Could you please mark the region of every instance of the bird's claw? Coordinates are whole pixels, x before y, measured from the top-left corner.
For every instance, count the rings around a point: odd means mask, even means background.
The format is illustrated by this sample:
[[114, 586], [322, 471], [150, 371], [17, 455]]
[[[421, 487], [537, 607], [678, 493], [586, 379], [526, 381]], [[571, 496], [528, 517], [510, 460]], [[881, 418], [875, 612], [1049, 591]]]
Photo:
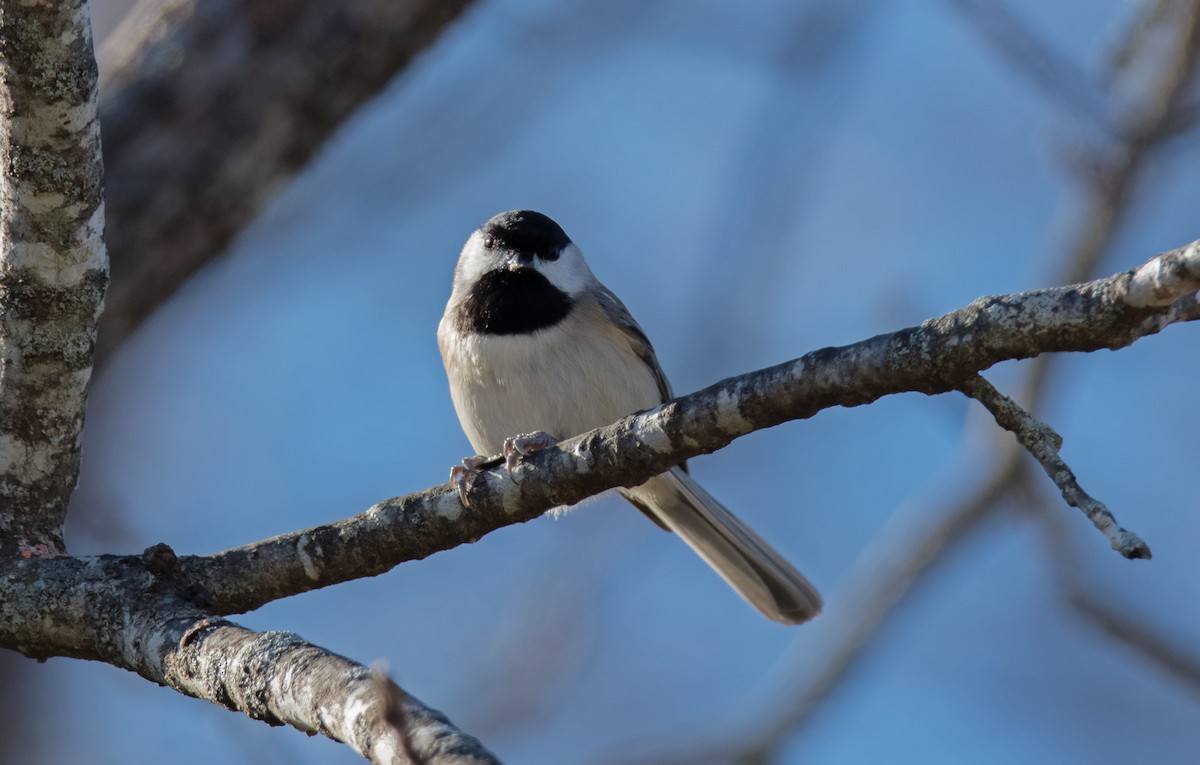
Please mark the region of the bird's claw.
[[518, 435], [504, 441], [502, 452], [505, 459], [505, 464], [511, 480], [516, 481], [513, 471], [523, 458], [535, 452], [557, 445], [558, 439], [542, 430], [531, 433]]
[[461, 503], [465, 508], [470, 506], [468, 494], [471, 484], [478, 475], [483, 464], [488, 462], [488, 458], [481, 456], [464, 457], [461, 464], [452, 467], [450, 473], [450, 482], [454, 485]]

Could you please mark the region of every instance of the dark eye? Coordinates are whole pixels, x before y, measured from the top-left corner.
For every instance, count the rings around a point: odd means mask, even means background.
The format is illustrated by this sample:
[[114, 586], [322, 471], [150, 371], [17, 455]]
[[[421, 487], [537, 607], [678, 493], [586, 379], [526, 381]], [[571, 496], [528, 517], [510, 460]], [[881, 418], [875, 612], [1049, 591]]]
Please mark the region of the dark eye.
[[496, 243], [494, 235], [490, 234], [486, 234], [483, 240], [483, 246], [487, 249], [493, 249]]
[[548, 244], [541, 249], [540, 255], [543, 260], [551, 262], [558, 260], [562, 250], [553, 243], [546, 243]]

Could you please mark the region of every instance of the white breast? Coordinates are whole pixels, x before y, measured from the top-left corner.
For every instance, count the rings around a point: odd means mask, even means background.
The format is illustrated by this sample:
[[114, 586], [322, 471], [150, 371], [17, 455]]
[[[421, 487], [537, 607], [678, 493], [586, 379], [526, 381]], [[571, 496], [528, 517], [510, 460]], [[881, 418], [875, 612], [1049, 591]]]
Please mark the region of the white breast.
[[450, 381], [451, 395], [461, 423], [474, 449], [482, 455], [498, 454], [506, 437], [541, 430], [561, 439], [613, 422], [621, 417], [662, 403], [653, 373], [635, 353], [624, 334], [603, 320], [602, 310], [592, 302], [582, 302], [561, 323], [530, 335], [464, 335], [455, 330], [451, 319], [444, 315], [438, 332], [439, 344]]

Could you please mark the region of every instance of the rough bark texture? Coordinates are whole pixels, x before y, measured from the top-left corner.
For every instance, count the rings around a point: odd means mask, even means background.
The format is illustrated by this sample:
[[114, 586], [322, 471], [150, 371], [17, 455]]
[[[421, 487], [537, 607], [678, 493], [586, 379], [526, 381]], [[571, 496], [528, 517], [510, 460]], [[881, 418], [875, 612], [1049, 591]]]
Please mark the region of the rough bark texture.
[[6, 4], [0, 11], [0, 136], [0, 280], [0, 346], [0, 556], [54, 554], [62, 549], [62, 529], [68, 499], [78, 477], [79, 449], [98, 318], [108, 277], [103, 235], [103, 179], [96, 105], [96, 73], [85, 1]]
[[372, 670], [306, 642], [291, 632], [256, 633], [220, 620], [193, 623], [181, 636], [170, 635], [178, 649], [166, 657], [168, 684], [198, 698], [229, 698], [228, 706], [273, 725], [287, 724], [309, 733], [318, 733], [343, 741], [375, 763], [435, 763], [457, 765], [497, 763], [494, 757], [475, 739], [455, 729], [442, 714], [421, 704]]
[[[858, 406], [890, 394], [914, 391], [933, 394], [959, 389], [995, 363], [1051, 351], [1083, 351], [1122, 347], [1173, 322], [1200, 319], [1200, 246], [1199, 242], [1160, 256], [1135, 269], [1086, 284], [980, 299], [961, 309], [913, 327], [841, 347], [822, 349], [781, 365], [731, 378], [652, 410], [580, 436], [530, 458], [515, 472], [516, 484], [501, 469], [483, 473], [471, 490], [471, 508], [463, 508], [448, 484], [384, 502], [344, 521], [280, 536], [211, 556], [185, 556], [172, 569], [176, 589], [214, 614], [240, 613], [284, 597], [351, 579], [380, 574], [399, 564], [472, 541], [499, 527], [536, 518], [550, 507], [573, 503], [615, 486], [632, 486], [688, 458], [720, 449], [739, 436], [836, 406]], [[0, 580], [0, 597], [19, 597], [4, 584]], [[59, 561], [42, 561], [30, 565], [55, 567]], [[1154, 294], [1156, 306], [1145, 306], [1147, 293]]]
[[[472, 489], [469, 509], [445, 486], [381, 503], [357, 517], [210, 556], [178, 559], [165, 544], [149, 548], [143, 556], [60, 556], [62, 516], [73, 485], [97, 318], [106, 282], [94, 68], [85, 4], [29, 0], [0, 6], [0, 56], [3, 60], [0, 205], [0, 301], [0, 645], [37, 658], [64, 656], [99, 660], [272, 724], [285, 724], [342, 740], [376, 763], [495, 763], [483, 746], [377, 674], [288, 633], [254, 633], [220, 618], [285, 596], [389, 569], [612, 487], [634, 485], [686, 458], [719, 449], [741, 435], [831, 407], [860, 405], [897, 392], [940, 393], [961, 388], [992, 363], [1050, 352], [1120, 348], [1173, 322], [1200, 319], [1200, 242], [1161, 256], [1130, 272], [1076, 286], [988, 298], [924, 324], [840, 348], [821, 349], [791, 362], [728, 380], [536, 454], [516, 470], [517, 484], [501, 471], [486, 472]], [[126, 113], [130, 156], [155, 159], [182, 150], [170, 140], [156, 146], [154, 125], [215, 115], [216, 144], [229, 154], [201, 146], [204, 163], [185, 172], [200, 174], [196, 200], [147, 191], [161, 167], [133, 160], [145, 215], [161, 225], [144, 244], [152, 256], [218, 229], [201, 249], [216, 250], [252, 211], [224, 209], [221, 195], [248, 178], [251, 200], [296, 165], [286, 150], [260, 167], [253, 146], [275, 145], [299, 102], [292, 70], [278, 70], [246, 53], [282, 34], [323, 41], [344, 21], [366, 37], [383, 22], [367, 2], [327, 6], [220, 0], [171, 0], [164, 25], [145, 27], [126, 71], [156, 71], [186, 82], [188, 57], [221, 42], [236, 69], [222, 72], [230, 91], [204, 91], [199, 105], [173, 102], [165, 80], [147, 80], [143, 106], [161, 100], [162, 113]], [[260, 101], [259, 68], [271, 75], [288, 106], [256, 105], [262, 120], [249, 126], [222, 102], [247, 92]], [[180, 203], [239, 220], [233, 228], [194, 230], [177, 223]], [[196, 261], [145, 276], [141, 286], [181, 277]], [[283, 145], [304, 154], [320, 138]], [[352, 37], [351, 47], [378, 48], [377, 41]], [[433, 16], [460, 8], [429, 5]]]
[[918, 391], [930, 394], [956, 389], [996, 362], [1049, 352], [1120, 348], [1175, 321], [1200, 320], [1200, 245], [1199, 241], [1124, 273], [1085, 284], [982, 299], [922, 325], [838, 348], [825, 348], [779, 366], [736, 377], [537, 453], [516, 469], [514, 483], [504, 471], [485, 472], [470, 491], [471, 507], [463, 508], [449, 485], [384, 502], [346, 521], [279, 537], [213, 556], [178, 558], [163, 544], [142, 555], [14, 559], [0, 575], [0, 644], [37, 657], [59, 655], [102, 660], [255, 717], [333, 736], [379, 762], [411, 762], [416, 751], [424, 762], [490, 762], [492, 758], [475, 740], [452, 729], [439, 715], [408, 699], [407, 729], [398, 735], [389, 726], [385, 694], [364, 705], [364, 670], [288, 634], [254, 635], [216, 616], [248, 610], [275, 599], [357, 577], [379, 574], [399, 563], [472, 541], [496, 528], [536, 517], [550, 507], [570, 503], [617, 485], [632, 486], [682, 460], [719, 449], [741, 435], [832, 407], [864, 404], [894, 392]]
[[39, 658], [58, 655], [101, 660], [271, 723], [285, 723], [343, 740], [376, 762], [411, 762], [414, 751], [426, 762], [489, 762], [487, 750], [409, 697], [404, 701], [406, 729], [398, 734], [390, 728], [385, 692], [364, 705], [370, 684], [363, 668], [284, 633], [256, 635], [215, 616], [248, 610], [275, 599], [353, 578], [381, 573], [397, 564], [477, 539], [498, 527], [535, 518], [551, 506], [572, 503], [610, 487], [634, 485], [684, 459], [719, 449], [741, 435], [834, 406], [854, 406], [907, 390], [933, 394], [959, 388], [994, 363], [1050, 351], [1080, 351], [1121, 347], [1170, 323], [1200, 318], [1200, 245], [1199, 241], [1116, 276], [1080, 285], [983, 299], [921, 325], [839, 348], [825, 348], [779, 366], [736, 377], [536, 454], [516, 470], [517, 484], [501, 471], [486, 472], [470, 491], [471, 508], [462, 508], [452, 487], [444, 486], [384, 502], [346, 521], [278, 537], [213, 556], [178, 558], [163, 544], [140, 556], [15, 558], [0, 577], [0, 644]]
[[220, 252], [282, 184], [305, 163], [338, 126], [423, 50], [469, 4], [467, 0], [302, 0], [284, 3], [262, 0], [167, 0], [139, 5], [106, 45], [101, 110], [105, 133], [104, 157], [108, 171], [107, 215], [114, 278], [97, 350], [99, 365], [150, 312], [174, 292], [191, 273]]
[[462, 765], [498, 762], [477, 740], [456, 729], [441, 713], [426, 706], [365, 667], [286, 632], [256, 633], [211, 615], [211, 600], [205, 591], [183, 577], [174, 554], [163, 544], [148, 549], [143, 556], [110, 556], [17, 560], [4, 570], [4, 591], [0, 598], [0, 644], [36, 658], [63, 656], [98, 660], [136, 672], [147, 679], [274, 725], [286, 725], [344, 742], [372, 762], [391, 765]]
[[[181, 578], [174, 554], [164, 546], [153, 547], [141, 558], [105, 556], [83, 560], [62, 555], [62, 524], [78, 472], [79, 447], [99, 315], [108, 279], [104, 243], [103, 178], [97, 114], [97, 74], [86, 1], [28, 0], [0, 5], [0, 235], [0, 546], [0, 575], [6, 592], [0, 599], [0, 644], [33, 657], [66, 656], [100, 660], [273, 724], [289, 724], [344, 741], [377, 763], [494, 763], [495, 758], [433, 711], [356, 664], [286, 633], [256, 634], [210, 616], [211, 599], [203, 589]], [[246, 9], [268, 13], [279, 5], [249, 3]]]

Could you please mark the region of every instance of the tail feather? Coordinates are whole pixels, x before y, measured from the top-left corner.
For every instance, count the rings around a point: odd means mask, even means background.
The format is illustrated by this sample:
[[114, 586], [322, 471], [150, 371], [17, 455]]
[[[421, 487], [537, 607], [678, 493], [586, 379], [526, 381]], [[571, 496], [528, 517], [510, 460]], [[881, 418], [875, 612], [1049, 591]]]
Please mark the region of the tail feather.
[[637, 487], [620, 490], [621, 494], [653, 519], [677, 534], [746, 600], [770, 619], [787, 624], [799, 624], [814, 617], [821, 611], [821, 598], [814, 586], [785, 559], [739, 519], [718, 502], [681, 469], [675, 468]]

